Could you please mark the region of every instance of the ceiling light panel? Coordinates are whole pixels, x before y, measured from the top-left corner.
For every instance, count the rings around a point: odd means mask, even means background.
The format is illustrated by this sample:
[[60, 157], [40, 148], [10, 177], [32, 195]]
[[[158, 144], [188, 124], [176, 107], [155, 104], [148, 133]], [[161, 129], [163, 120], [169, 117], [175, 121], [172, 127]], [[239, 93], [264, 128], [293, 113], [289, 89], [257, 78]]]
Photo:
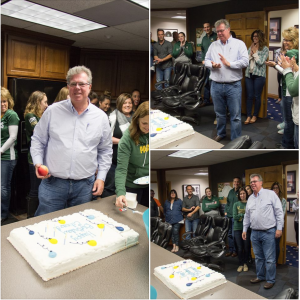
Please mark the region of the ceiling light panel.
[[171, 18], [182, 19], [186, 19], [186, 17], [184, 16], [175, 16]]
[[23, 0], [12, 0], [8, 2], [1, 5], [1, 14], [4, 15], [15, 18], [38, 24], [62, 30], [74, 33], [78, 33], [85, 32], [106, 27], [107, 26], [84, 19], [65, 13], [46, 7]]
[[138, 4], [144, 7], [149, 9], [149, 0], [130, 0], [130, 1]]
[[167, 156], [173, 157], [186, 158], [191, 158], [196, 156], [201, 155], [208, 152], [210, 152], [213, 150], [182, 150], [175, 152]]

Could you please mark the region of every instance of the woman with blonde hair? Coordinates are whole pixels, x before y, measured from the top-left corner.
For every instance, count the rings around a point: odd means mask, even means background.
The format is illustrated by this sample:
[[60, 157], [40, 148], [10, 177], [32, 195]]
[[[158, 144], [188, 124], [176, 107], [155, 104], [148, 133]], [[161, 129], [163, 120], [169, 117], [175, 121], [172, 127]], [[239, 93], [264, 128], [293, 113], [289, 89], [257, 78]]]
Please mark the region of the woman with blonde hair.
[[9, 91], [5, 88], [1, 86], [1, 146], [0, 150], [1, 156], [1, 223], [8, 218], [9, 212], [10, 201], [11, 191], [11, 181], [14, 169], [17, 163], [18, 153], [17, 154], [16, 144], [17, 136], [18, 132], [19, 118], [16, 112], [13, 111], [14, 103], [13, 99]]
[[136, 179], [147, 176], [149, 176], [149, 101], [141, 103], [134, 115], [133, 115], [130, 127], [125, 131], [119, 143], [118, 149], [117, 166], [115, 176], [116, 193], [117, 197], [116, 205], [122, 207], [124, 203], [127, 207], [126, 192], [137, 193], [137, 202], [149, 208], [149, 187], [148, 183], [142, 184], [138, 184], [134, 183]]
[[36, 126], [45, 110], [48, 106], [46, 94], [40, 91], [34, 91], [30, 96], [27, 103], [24, 114], [26, 133], [27, 142], [28, 148], [28, 158], [30, 178], [30, 190], [29, 194], [27, 198], [27, 218], [33, 217], [39, 203], [38, 196], [38, 189], [42, 179], [37, 178], [35, 172], [35, 167], [33, 164], [31, 154], [30, 155], [31, 139], [35, 126]]
[[68, 87], [63, 87], [59, 92], [56, 98], [55, 99], [54, 103], [59, 102], [63, 100], [70, 99], [69, 92], [69, 91]]

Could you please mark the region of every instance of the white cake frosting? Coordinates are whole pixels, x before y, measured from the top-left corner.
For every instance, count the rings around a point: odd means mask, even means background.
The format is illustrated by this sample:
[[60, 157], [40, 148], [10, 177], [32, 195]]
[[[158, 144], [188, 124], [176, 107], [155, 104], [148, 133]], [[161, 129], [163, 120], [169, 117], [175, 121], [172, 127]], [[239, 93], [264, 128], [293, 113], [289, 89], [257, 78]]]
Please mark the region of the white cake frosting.
[[7, 239], [25, 259], [38, 274], [46, 281], [64, 274], [89, 264], [132, 246], [138, 243], [139, 234], [125, 225], [117, 222], [100, 212], [93, 209], [88, 209], [81, 212], [70, 215], [64, 216], [19, 228], [13, 229]]
[[202, 265], [191, 260], [184, 260], [174, 263], [157, 267], [154, 270], [154, 275], [159, 278], [162, 282], [176, 294], [182, 298], [190, 298], [211, 289], [224, 283], [226, 283], [226, 279], [224, 275], [208, 268]]
[[191, 135], [195, 133], [193, 128], [191, 125], [177, 119], [159, 110], [151, 110], [150, 113], [151, 120], [150, 135], [150, 142], [151, 148], [157, 148]]

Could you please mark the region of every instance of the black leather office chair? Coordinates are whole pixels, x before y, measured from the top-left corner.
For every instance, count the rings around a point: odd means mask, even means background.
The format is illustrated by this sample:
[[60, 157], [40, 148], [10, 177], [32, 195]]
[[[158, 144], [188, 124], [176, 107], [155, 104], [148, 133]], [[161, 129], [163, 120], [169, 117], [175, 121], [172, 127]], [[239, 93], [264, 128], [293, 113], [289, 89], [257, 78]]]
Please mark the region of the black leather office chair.
[[224, 149], [266, 149], [262, 142], [258, 141], [252, 142], [252, 139], [247, 135], [243, 135], [245, 136], [241, 136], [233, 140], [223, 147], [221, 148]]
[[212, 221], [212, 217], [204, 214], [200, 216], [200, 219], [193, 238], [187, 240], [186, 237], [194, 232], [190, 231], [192, 232], [187, 232], [182, 235], [182, 241], [180, 242], [180, 246], [183, 250], [187, 250], [191, 247], [197, 245], [197, 241], [198, 241], [197, 237], [201, 236], [205, 237], [210, 227]]
[[152, 240], [154, 239], [156, 235], [158, 230], [157, 231], [159, 222], [160, 220], [161, 222], [161, 218], [159, 217], [151, 217], [151, 218], [150, 222], [151, 220], [150, 235], [150, 239]]
[[221, 266], [216, 264], [211, 264], [211, 258], [219, 258], [224, 255], [226, 251], [226, 247], [225, 240], [227, 236], [229, 227], [229, 219], [224, 217], [214, 217], [212, 221], [212, 226], [209, 231], [207, 235], [203, 240], [203, 245], [190, 247], [189, 250], [192, 254], [198, 257], [205, 259], [207, 262], [208, 267], [216, 268], [220, 270], [223, 270]]
[[278, 294], [273, 298], [280, 299], [299, 299], [299, 291], [297, 290], [292, 289], [294, 288], [288, 288], [288, 287], [284, 289]]
[[168, 223], [160, 221], [158, 225], [157, 234], [153, 240], [152, 241], [156, 244], [164, 248], [167, 248], [167, 246], [171, 238], [172, 232], [172, 225]]
[[151, 92], [151, 100], [155, 102], [153, 103], [157, 103], [162, 100], [163, 96], [169, 96], [176, 95], [176, 90], [173, 89], [175, 86], [177, 90], [181, 85], [185, 77], [187, 68], [187, 64], [182, 63], [178, 62], [174, 67], [174, 71], [170, 79], [169, 83], [169, 87], [158, 90], [157, 89], [159, 85], [168, 82], [165, 80], [166, 81], [161, 81], [155, 84], [155, 90]]

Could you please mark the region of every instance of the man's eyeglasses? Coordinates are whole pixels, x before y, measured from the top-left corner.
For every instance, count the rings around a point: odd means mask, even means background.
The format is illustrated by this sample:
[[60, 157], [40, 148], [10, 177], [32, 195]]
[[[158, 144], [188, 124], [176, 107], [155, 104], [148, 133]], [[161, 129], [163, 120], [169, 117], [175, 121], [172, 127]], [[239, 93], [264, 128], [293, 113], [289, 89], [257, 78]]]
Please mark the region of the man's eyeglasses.
[[292, 40], [283, 39], [283, 42], [292, 42]]
[[224, 29], [223, 30], [219, 30], [215, 31], [218, 33], [222, 33], [226, 30]]
[[250, 181], [250, 184], [252, 184], [260, 181]]
[[69, 86], [72, 87], [72, 88], [77, 86], [77, 85], [82, 88], [86, 86], [90, 85], [90, 83], [78, 82], [73, 82], [69, 83]]

